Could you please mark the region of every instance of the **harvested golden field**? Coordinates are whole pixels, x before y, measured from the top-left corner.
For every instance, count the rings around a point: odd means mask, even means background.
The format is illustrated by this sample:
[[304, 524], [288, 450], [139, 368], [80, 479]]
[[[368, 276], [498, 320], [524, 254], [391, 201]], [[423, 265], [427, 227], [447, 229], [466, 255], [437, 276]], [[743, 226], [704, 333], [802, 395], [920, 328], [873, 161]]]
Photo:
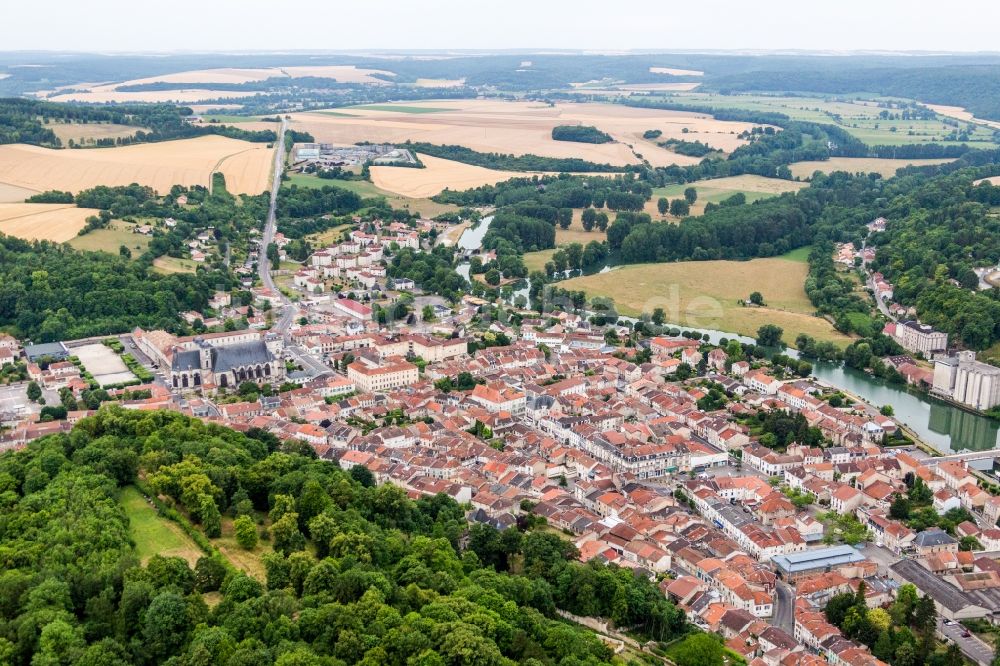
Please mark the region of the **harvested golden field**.
[[132, 137], [140, 127], [108, 123], [48, 123], [45, 127], [53, 131], [65, 147], [71, 140], [78, 144], [94, 143], [98, 139]]
[[[752, 126], [747, 123], [718, 121], [707, 115], [692, 112], [642, 109], [610, 104], [588, 103], [544, 104], [495, 100], [421, 100], [418, 106], [381, 104], [374, 108], [355, 107], [339, 109], [334, 113], [313, 112], [294, 114], [292, 128], [312, 133], [317, 141], [350, 146], [361, 141], [399, 143], [410, 140], [439, 144], [457, 144], [482, 152], [495, 152], [519, 155], [530, 154], [560, 158], [574, 157], [617, 166], [640, 163], [639, 153], [656, 166], [696, 164], [700, 159], [673, 153], [641, 137], [646, 130], [659, 129], [663, 134], [658, 140], [673, 138], [701, 141], [728, 153], [746, 142], [736, 136]], [[555, 126], [568, 124], [592, 125], [614, 137], [616, 143], [590, 144], [552, 140], [551, 131]]]
[[409, 198], [425, 198], [433, 196], [448, 188], [455, 190], [464, 190], [486, 185], [490, 185], [517, 177], [523, 177], [533, 175], [524, 172], [500, 171], [420, 154], [418, 156], [425, 166], [423, 169], [386, 166], [370, 166], [371, 181], [377, 187]]
[[194, 89], [163, 91], [121, 91], [122, 87], [156, 83], [187, 84], [240, 84], [265, 80], [269, 78], [294, 78], [311, 77], [328, 78], [343, 83], [382, 84], [386, 82], [372, 75], [377, 74], [391, 77], [395, 74], [383, 70], [361, 69], [354, 66], [299, 66], [295, 67], [243, 68], [222, 68], [187, 71], [117, 82], [98, 84], [80, 84], [64, 87], [67, 91], [50, 99], [54, 101], [99, 102], [172, 102], [187, 103], [210, 99], [247, 97], [257, 93], [250, 91], [223, 91]]
[[228, 190], [234, 193], [259, 193], [266, 190], [273, 152], [263, 144], [256, 144], [219, 136], [207, 136], [190, 139], [111, 148], [76, 150], [56, 150], [21, 144], [0, 145], [0, 183], [38, 191], [54, 189], [75, 192], [99, 185], [127, 185], [134, 182], [149, 186], [162, 193], [175, 184], [209, 186], [213, 171], [222, 171], [226, 176]]
[[679, 83], [659, 83], [637, 84], [626, 84], [617, 87], [621, 90], [640, 92], [645, 91], [678, 92], [690, 92], [696, 89], [701, 84], [697, 82], [681, 82]]
[[1000, 176], [993, 176], [995, 177], [990, 177], [979, 179], [973, 182], [974, 186], [984, 182], [989, 182], [993, 185], [1000, 186]]
[[[761, 325], [771, 323], [783, 328], [785, 341], [793, 341], [799, 333], [806, 333], [816, 338], [846, 344], [850, 339], [835, 330], [829, 322], [811, 314], [815, 310], [802, 288], [808, 269], [807, 263], [789, 258], [776, 257], [746, 261], [711, 261], [629, 265], [605, 273], [571, 279], [560, 283], [565, 289], [584, 290], [590, 296], [612, 297], [622, 314], [635, 315], [662, 307], [671, 323], [698, 328], [708, 328], [754, 336]], [[741, 307], [737, 301], [748, 297], [753, 290], [761, 292], [767, 306], [759, 308]]]
[[322, 66], [297, 66], [280, 68], [280, 71], [293, 78], [310, 77], [329, 78], [341, 83], [384, 84], [388, 81], [374, 77], [375, 74], [386, 76], [396, 76], [393, 72], [383, 70], [363, 69], [353, 66], [326, 65]]
[[718, 203], [738, 193], [744, 193], [748, 203], [787, 192], [797, 191], [809, 185], [807, 183], [747, 174], [743, 175], [698, 181], [693, 183], [672, 185], [654, 189], [652, 198], [646, 203], [645, 211], [655, 218], [666, 217], [660, 215], [656, 205], [660, 196], [669, 200], [681, 198], [686, 187], [694, 187], [698, 196], [690, 211], [691, 215], [702, 215], [707, 203]]
[[837, 171], [877, 173], [885, 177], [892, 177], [898, 169], [909, 165], [922, 166], [949, 163], [954, 159], [896, 159], [835, 157], [824, 161], [807, 161], [790, 164], [790, 169], [794, 177], [805, 179], [810, 179], [815, 171], [826, 173]]
[[39, 192], [38, 191], [2, 183], [0, 183], [0, 203], [20, 203], [29, 197]]
[[649, 69], [650, 73], [661, 74], [665, 74], [675, 76], [704, 76], [704, 71], [662, 67], [650, 67]]
[[0, 233], [29, 240], [48, 240], [58, 242], [64, 242], [76, 237], [78, 232], [84, 227], [86, 218], [100, 212], [93, 209], [78, 208], [71, 204], [9, 204], [0, 204]]
[[923, 104], [928, 108], [941, 115], [964, 121], [980, 124], [1000, 130], [1000, 122], [987, 120], [974, 117], [972, 113], [961, 107], [931, 104]]
[[187, 71], [149, 77], [88, 87], [91, 92], [107, 92], [122, 86], [130, 86], [157, 83], [190, 84], [204, 84], [213, 83], [240, 84], [257, 81], [264, 80], [272, 76], [282, 76], [279, 70], [271, 68], [218, 68], [212, 69]]
[[445, 79], [419, 78], [415, 82], [415, 87], [447, 88], [460, 87], [465, 84], [465, 78], [457, 79]]

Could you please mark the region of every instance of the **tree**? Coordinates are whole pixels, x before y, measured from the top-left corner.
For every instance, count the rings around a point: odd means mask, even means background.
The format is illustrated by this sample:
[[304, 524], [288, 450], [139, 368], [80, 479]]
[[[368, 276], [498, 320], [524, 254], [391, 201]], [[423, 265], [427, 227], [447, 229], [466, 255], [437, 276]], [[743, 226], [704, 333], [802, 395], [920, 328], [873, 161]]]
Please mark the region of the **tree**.
[[905, 520], [909, 518], [910, 514], [910, 501], [905, 497], [901, 495], [897, 495], [890, 506], [889, 516], [896, 520]]
[[599, 230], [603, 232], [607, 230], [609, 222], [609, 216], [604, 212], [598, 212], [596, 218], [596, 225]]
[[720, 639], [714, 635], [706, 633], [696, 633], [687, 637], [677, 645], [671, 648], [668, 653], [674, 663], [686, 666], [722, 666], [724, 662], [724, 650]]
[[750, 294], [749, 298], [749, 302], [755, 305], [760, 306], [764, 304], [764, 300], [762, 295], [759, 291], [755, 291]]
[[663, 326], [665, 319], [665, 312], [662, 306], [654, 309], [651, 317], [651, 321], [657, 326]]
[[425, 305], [422, 309], [421, 314], [422, 320], [426, 322], [433, 322], [435, 319], [435, 312], [433, 306], [429, 305]]
[[771, 324], [765, 324], [758, 328], [756, 340], [757, 345], [765, 347], [779, 347], [782, 343], [781, 339], [783, 334], [783, 329], [777, 325]]
[[697, 191], [695, 187], [687, 187], [684, 191], [684, 197], [688, 204], [694, 204], [697, 200], [698, 196]]
[[597, 218], [597, 211], [592, 208], [587, 208], [582, 211], [581, 218], [581, 223], [584, 230], [589, 232], [592, 231], [595, 226]]
[[825, 614], [829, 622], [835, 626], [840, 627], [844, 622], [849, 610], [856, 606], [855, 593], [847, 592], [836, 595], [830, 599], [825, 608]]
[[669, 209], [670, 205], [669, 200], [664, 197], [660, 197], [657, 202], [657, 208], [658, 212], [662, 215], [666, 215]]
[[376, 485], [374, 476], [370, 470], [363, 465], [356, 465], [351, 468], [349, 473], [352, 478], [364, 487], [373, 487]]
[[258, 534], [256, 526], [252, 518], [248, 515], [241, 515], [235, 519], [233, 524], [236, 541], [240, 547], [246, 550], [251, 550], [255, 548], [258, 542]]
[[298, 527], [298, 513], [290, 512], [285, 514], [278, 520], [272, 524], [270, 530], [274, 551], [287, 555], [293, 552], [303, 550], [305, 546], [305, 539]]
[[221, 536], [221, 515], [216, 504], [214, 499], [209, 495], [201, 495], [199, 502], [198, 512], [202, 526], [206, 536], [210, 538], [215, 538]]
[[681, 217], [688, 215], [690, 212], [690, 204], [684, 199], [675, 199], [670, 202], [669, 211], [672, 216]]
[[187, 603], [180, 594], [170, 591], [161, 593], [153, 599], [145, 615], [143, 626], [143, 643], [142, 648], [155, 662], [162, 662], [175, 653], [185, 642], [190, 625]]
[[28, 399], [33, 402], [37, 402], [41, 398], [42, 394], [41, 388], [36, 381], [33, 380], [28, 383], [26, 390], [26, 394]]
[[132, 255], [131, 250], [124, 244], [119, 247], [119, 255], [123, 258], [127, 259], [131, 259]]
[[200, 592], [212, 592], [220, 589], [227, 573], [226, 567], [217, 557], [202, 556], [197, 560], [195, 568], [195, 589]]

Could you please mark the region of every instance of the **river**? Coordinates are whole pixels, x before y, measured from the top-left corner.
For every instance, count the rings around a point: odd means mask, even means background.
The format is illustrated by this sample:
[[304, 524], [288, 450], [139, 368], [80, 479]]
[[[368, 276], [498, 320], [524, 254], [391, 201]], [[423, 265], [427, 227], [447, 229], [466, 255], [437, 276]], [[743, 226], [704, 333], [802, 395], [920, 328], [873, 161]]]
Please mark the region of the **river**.
[[[894, 419], [914, 432], [927, 444], [944, 453], [967, 450], [976, 451], [1000, 448], [1000, 423], [986, 417], [977, 415], [931, 397], [913, 393], [865, 373], [839, 364], [813, 361], [813, 374], [817, 379], [858, 396], [877, 407], [891, 405], [894, 412]], [[463, 250], [478, 250], [493, 217], [488, 215], [477, 227], [468, 229], [460, 237], [457, 246]], [[753, 338], [715, 330], [695, 329], [677, 326], [681, 330], [696, 331], [709, 334], [709, 341], [717, 345], [721, 338], [736, 339], [746, 343], [755, 343]], [[468, 280], [470, 266], [467, 261], [456, 266], [456, 271]], [[527, 297], [529, 286], [513, 292], [512, 299], [519, 295]], [[797, 350], [789, 349], [784, 353], [797, 358]], [[633, 324], [636, 320], [629, 317], [619, 317]]]

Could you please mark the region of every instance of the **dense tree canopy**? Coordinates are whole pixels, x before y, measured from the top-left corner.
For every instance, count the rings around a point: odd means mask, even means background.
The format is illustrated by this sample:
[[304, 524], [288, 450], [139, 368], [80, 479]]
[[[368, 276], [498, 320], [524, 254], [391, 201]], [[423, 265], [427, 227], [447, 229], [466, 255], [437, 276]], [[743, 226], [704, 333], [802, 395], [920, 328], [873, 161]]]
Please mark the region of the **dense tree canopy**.
[[[686, 630], [684, 618], [650, 581], [621, 568], [574, 562], [574, 545], [551, 533], [472, 527], [466, 549], [459, 547], [466, 526], [462, 508], [444, 495], [411, 502], [404, 491], [391, 485], [365, 486], [333, 464], [280, 447], [274, 438], [252, 431], [246, 435], [167, 412], [131, 412], [106, 408], [78, 424], [72, 433], [35, 440], [25, 450], [0, 456], [0, 494], [5, 508], [0, 521], [0, 651], [9, 663], [160, 663], [173, 658], [179, 664], [417, 664], [608, 664], [612, 652], [591, 632], [555, 619], [557, 607], [581, 615], [602, 615], [622, 627], [663, 641]], [[267, 579], [259, 581], [237, 570], [202, 537], [208, 551], [193, 570], [182, 558], [153, 556], [143, 567], [136, 558], [126, 515], [118, 501], [119, 487], [137, 483], [161, 495], [170, 511], [196, 524], [195, 534], [206, 532], [206, 506], [220, 513], [246, 512], [267, 517], [274, 553], [263, 556]], [[209, 609], [201, 594], [219, 589], [222, 601]]]

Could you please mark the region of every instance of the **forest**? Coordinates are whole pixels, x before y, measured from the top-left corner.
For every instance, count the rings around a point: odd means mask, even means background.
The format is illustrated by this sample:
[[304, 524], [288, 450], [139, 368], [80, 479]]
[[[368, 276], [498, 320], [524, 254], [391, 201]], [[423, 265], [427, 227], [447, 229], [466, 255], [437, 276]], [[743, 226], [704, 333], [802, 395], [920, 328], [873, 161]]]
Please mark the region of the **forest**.
[[44, 241], [32, 243], [11, 237], [0, 236], [0, 325], [20, 338], [29, 338], [35, 341], [54, 341], [123, 332], [135, 327], [176, 330], [179, 324], [179, 312], [205, 309], [208, 300], [217, 288], [232, 283], [231, 277], [221, 272], [205, 271], [194, 274], [161, 275], [152, 271], [147, 264], [102, 252], [77, 252], [67, 246]]
[[553, 140], [595, 144], [600, 144], [612, 142], [613, 138], [606, 133], [593, 126], [573, 125], [559, 125], [552, 129], [551, 136]]
[[530, 154], [519, 155], [479, 152], [463, 146], [453, 145], [442, 145], [419, 142], [408, 141], [401, 145], [417, 152], [436, 157], [499, 170], [594, 173], [609, 173], [625, 171], [629, 168], [590, 162], [581, 158], [561, 158], [547, 157]]
[[[253, 429], [244, 434], [168, 412], [137, 412], [106, 406], [65, 434], [46, 437], [0, 457], [0, 492], [5, 508], [0, 520], [0, 661], [12, 664], [189, 664], [366, 665], [533, 665], [596, 666], [620, 662], [594, 633], [558, 618], [557, 610], [605, 618], [640, 638], [666, 641], [690, 631], [684, 617], [648, 579], [616, 567], [575, 561], [575, 547], [556, 534], [524, 528], [498, 531], [486, 525], [467, 525], [463, 508], [444, 494], [412, 501], [400, 487], [374, 484], [370, 471], [359, 467], [347, 472], [331, 462], [317, 460], [308, 446], [279, 442], [273, 435]], [[153, 556], [141, 563], [119, 495], [131, 487], [152, 495], [162, 520], [177, 520], [205, 551], [193, 567], [180, 557]], [[242, 526], [240, 542], [252, 549], [260, 537], [271, 546], [263, 557], [265, 580], [257, 580], [238, 569], [210, 542], [224, 516]]]
[[[781, 113], [736, 109], [724, 109], [663, 99], [627, 98], [619, 103], [642, 108], [689, 111], [709, 114], [719, 120], [761, 123], [745, 136], [750, 142], [736, 149], [725, 159], [706, 159], [696, 165], [663, 167], [644, 171], [642, 176], [657, 186], [745, 174], [791, 179], [792, 174], [788, 166], [794, 162], [827, 160], [832, 157], [866, 157], [920, 159], [925, 158], [957, 158], [972, 150], [968, 145], [947, 146], [931, 143], [894, 146], [867, 145], [842, 128], [832, 124], [796, 121]], [[685, 144], [699, 142], [662, 142], [664, 146], [679, 152], [678, 145], [698, 157], [709, 153], [704, 144], [687, 148]]]
[[167, 104], [89, 106], [10, 98], [0, 100], [0, 144], [25, 143], [49, 147], [62, 147], [62, 143], [52, 130], [45, 126], [47, 122], [112, 123], [137, 127], [134, 136], [117, 138], [113, 145], [127, 145], [135, 143], [154, 142], [215, 134], [253, 142], [271, 142], [277, 140], [277, 133], [271, 130], [248, 130], [226, 125], [193, 125], [184, 119], [192, 114], [191, 109]]
[[712, 88], [729, 92], [764, 91], [789, 91], [846, 94], [863, 91], [918, 100], [923, 102], [964, 107], [978, 117], [1000, 121], [1000, 66], [993, 64], [965, 66], [907, 67], [879, 67], [848, 69], [837, 71], [814, 69], [788, 69], [768, 71], [754, 71], [716, 78], [712, 82]]

